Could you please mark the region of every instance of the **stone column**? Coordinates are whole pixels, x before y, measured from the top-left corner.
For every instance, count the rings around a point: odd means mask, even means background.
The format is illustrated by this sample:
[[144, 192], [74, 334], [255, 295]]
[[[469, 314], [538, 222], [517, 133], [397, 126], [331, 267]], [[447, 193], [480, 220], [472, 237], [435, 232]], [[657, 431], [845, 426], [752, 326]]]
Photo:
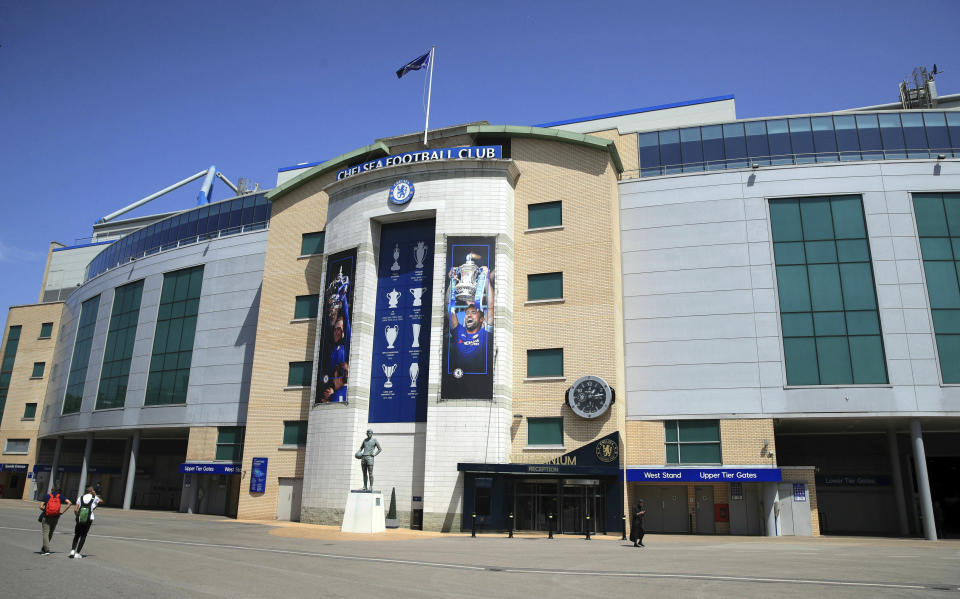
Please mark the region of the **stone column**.
[[777, 483], [769, 483], [763, 483], [763, 508], [766, 519], [766, 536], [774, 537], [779, 536], [778, 523], [779, 500]]
[[94, 433], [90, 432], [87, 435], [85, 446], [83, 461], [82, 463], [78, 488], [78, 496], [82, 496], [85, 491], [88, 476], [87, 473], [90, 463], [94, 438]]
[[937, 540], [933, 506], [925, 455], [921, 426], [918, 419], [912, 419], [911, 424], [911, 439], [913, 448], [915, 469], [920, 496], [920, 505], [923, 523], [924, 535], [928, 540]]
[[136, 461], [139, 447], [140, 437], [140, 430], [135, 430], [130, 446], [129, 457], [127, 471], [126, 484], [123, 502], [123, 509], [128, 511], [131, 507], [134, 482], [136, 471]]
[[48, 482], [47, 483], [47, 494], [51, 493], [56, 479], [59, 466], [60, 456], [62, 448], [63, 437], [59, 435], [56, 439], [54, 453], [51, 466], [51, 470]]
[[909, 535], [909, 530], [907, 517], [903, 483], [899, 453], [896, 433], [892, 423], [887, 430], [887, 437], [889, 458], [891, 466], [892, 481], [897, 508], [899, 531], [900, 535], [905, 537]]

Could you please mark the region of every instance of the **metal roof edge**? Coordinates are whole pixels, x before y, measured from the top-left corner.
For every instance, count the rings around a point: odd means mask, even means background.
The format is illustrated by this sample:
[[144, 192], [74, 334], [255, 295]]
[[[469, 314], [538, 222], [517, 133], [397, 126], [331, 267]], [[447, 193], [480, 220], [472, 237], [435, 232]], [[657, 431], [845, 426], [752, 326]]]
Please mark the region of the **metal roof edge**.
[[511, 137], [522, 137], [555, 141], [559, 141], [606, 151], [609, 153], [616, 169], [621, 174], [624, 170], [623, 165], [614, 141], [595, 136], [567, 131], [528, 126], [490, 125], [472, 125], [467, 127], [467, 133], [474, 136], [481, 135], [505, 135]]
[[266, 199], [273, 201], [278, 197], [304, 184], [314, 178], [330, 171], [343, 164], [366, 155], [381, 153], [385, 156], [389, 154], [389, 147], [384, 143], [379, 141], [372, 144], [348, 152], [319, 164], [267, 192]]
[[589, 116], [575, 118], [534, 125], [536, 127], [541, 127], [545, 128], [602, 119], [661, 110], [735, 99], [734, 93], [713, 97], [682, 101], [652, 106]]

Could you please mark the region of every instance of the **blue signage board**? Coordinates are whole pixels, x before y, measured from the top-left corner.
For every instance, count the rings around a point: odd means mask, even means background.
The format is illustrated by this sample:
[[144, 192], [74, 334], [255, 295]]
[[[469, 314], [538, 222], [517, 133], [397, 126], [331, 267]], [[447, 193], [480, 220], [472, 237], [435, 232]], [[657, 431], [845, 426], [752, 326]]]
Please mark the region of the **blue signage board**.
[[264, 493], [266, 488], [268, 458], [262, 457], [254, 457], [252, 460], [252, 466], [249, 491], [253, 493]]
[[8, 463], [6, 464], [0, 464], [0, 472], [7, 472], [28, 473], [28, 464]]
[[467, 146], [447, 148], [440, 148], [410, 152], [380, 158], [339, 170], [335, 179], [340, 180], [356, 175], [387, 167], [441, 160], [490, 159], [500, 159], [502, 154], [501, 146]]
[[628, 468], [626, 478], [628, 482], [732, 482], [780, 482], [783, 474], [779, 468], [706, 468]]
[[179, 468], [179, 472], [185, 474], [225, 474], [232, 475], [241, 474], [241, 464], [217, 463], [182, 463]]
[[374, 334], [369, 413], [368, 422], [426, 422], [430, 345], [430, 328], [432, 309], [433, 290], [435, 220], [418, 220], [401, 223], [383, 225], [381, 229], [376, 310], [374, 316]]

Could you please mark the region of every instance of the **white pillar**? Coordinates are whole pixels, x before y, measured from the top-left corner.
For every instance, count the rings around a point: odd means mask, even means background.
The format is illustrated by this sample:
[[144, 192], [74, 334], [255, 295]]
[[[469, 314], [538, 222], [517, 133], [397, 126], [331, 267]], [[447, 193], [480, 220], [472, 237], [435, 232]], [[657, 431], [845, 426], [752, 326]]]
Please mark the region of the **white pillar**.
[[929, 540], [937, 540], [936, 529], [934, 519], [934, 513], [928, 475], [927, 471], [925, 453], [921, 428], [919, 420], [915, 419], [911, 421], [911, 438], [913, 449], [916, 477], [920, 495], [920, 504], [925, 538]]
[[63, 437], [59, 435], [56, 439], [54, 452], [49, 479], [47, 483], [47, 494], [51, 493], [53, 488], [59, 466], [60, 456], [62, 448]]
[[84, 494], [87, 482], [87, 473], [90, 463], [94, 438], [94, 434], [91, 432], [87, 434], [85, 445], [83, 461], [81, 467], [78, 491], [78, 496], [82, 496]]
[[123, 509], [128, 510], [131, 508], [135, 474], [136, 474], [136, 461], [140, 439], [140, 430], [135, 430], [130, 446], [125, 492], [123, 502]]
[[909, 532], [907, 517], [903, 483], [897, 438], [893, 425], [891, 424], [887, 431], [888, 450], [891, 467], [891, 471], [893, 487], [897, 508], [899, 531], [901, 536], [908, 536]]

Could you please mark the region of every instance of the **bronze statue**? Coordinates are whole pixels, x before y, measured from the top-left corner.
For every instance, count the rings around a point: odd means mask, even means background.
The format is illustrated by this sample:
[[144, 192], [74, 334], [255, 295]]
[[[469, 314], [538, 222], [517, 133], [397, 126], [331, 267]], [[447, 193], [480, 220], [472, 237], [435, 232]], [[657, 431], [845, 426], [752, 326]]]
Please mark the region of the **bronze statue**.
[[364, 482], [364, 486], [363, 491], [368, 492], [373, 491], [373, 476], [374, 458], [382, 452], [382, 449], [378, 442], [373, 436], [373, 430], [369, 428], [366, 432], [366, 437], [361, 443], [360, 449], [355, 455], [356, 458], [361, 460], [361, 465]]

